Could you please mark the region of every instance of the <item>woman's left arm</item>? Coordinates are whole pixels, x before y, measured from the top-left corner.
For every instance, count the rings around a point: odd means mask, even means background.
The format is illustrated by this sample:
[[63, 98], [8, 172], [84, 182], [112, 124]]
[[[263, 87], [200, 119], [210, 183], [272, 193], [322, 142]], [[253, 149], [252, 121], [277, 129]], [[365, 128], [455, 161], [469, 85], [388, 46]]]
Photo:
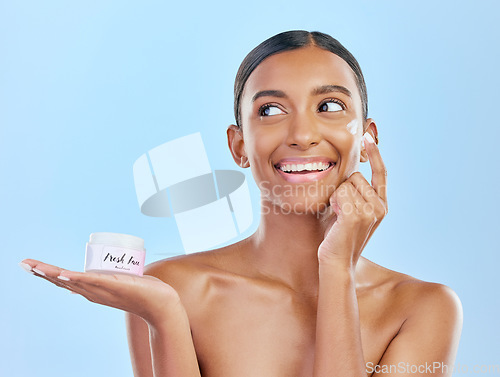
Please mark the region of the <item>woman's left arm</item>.
[[316, 331], [315, 356], [313, 377], [357, 377], [366, 376], [366, 368], [362, 348], [358, 308], [353, 273], [339, 266], [320, 264], [320, 268]]
[[[319, 286], [316, 331], [315, 357], [313, 377], [359, 377], [368, 375], [401, 376], [406, 375], [401, 368], [392, 375], [379, 367], [394, 365], [401, 363], [442, 362], [447, 365], [454, 361], [461, 329], [462, 319], [461, 304], [452, 290], [444, 286], [431, 284], [433, 293], [425, 298], [404, 324], [385, 352], [377, 367], [374, 364], [372, 371], [365, 363], [362, 345], [354, 274], [355, 268], [362, 251], [373, 233], [387, 213], [387, 172], [377, 146], [369, 136], [365, 141], [365, 146], [372, 169], [372, 186], [368, 183], [361, 173], [355, 172], [335, 190], [330, 199], [331, 206], [336, 215], [325, 233], [325, 238], [318, 249], [319, 269]], [[424, 376], [428, 370], [409, 371], [408, 376]], [[439, 376], [451, 376], [451, 370], [440, 373], [435, 370], [428, 375]]]

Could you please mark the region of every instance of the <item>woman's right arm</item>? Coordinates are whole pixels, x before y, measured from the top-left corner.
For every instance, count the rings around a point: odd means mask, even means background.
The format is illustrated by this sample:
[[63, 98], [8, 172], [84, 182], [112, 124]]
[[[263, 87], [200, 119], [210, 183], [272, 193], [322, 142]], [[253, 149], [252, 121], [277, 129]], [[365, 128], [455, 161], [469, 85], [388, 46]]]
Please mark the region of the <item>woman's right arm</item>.
[[152, 377], [154, 376], [153, 372], [149, 336], [149, 326], [142, 318], [132, 313], [126, 312], [125, 314], [127, 334], [133, 372], [135, 377]]
[[90, 272], [84, 273], [66, 270], [35, 260], [27, 259], [20, 263], [22, 267], [40, 277], [56, 285], [70, 290], [83, 296], [92, 302], [124, 310], [127, 314], [127, 323], [130, 349], [135, 377], [201, 377], [190, 329], [188, 316], [177, 292], [172, 286], [153, 276], [145, 275], [141, 277], [123, 274], [112, 275]]
[[126, 313], [127, 332], [134, 377], [161, 377], [165, 376], [194, 377], [201, 377], [187, 315], [180, 301], [178, 305], [169, 305], [169, 312], [160, 323], [149, 324], [139, 316], [131, 313]]

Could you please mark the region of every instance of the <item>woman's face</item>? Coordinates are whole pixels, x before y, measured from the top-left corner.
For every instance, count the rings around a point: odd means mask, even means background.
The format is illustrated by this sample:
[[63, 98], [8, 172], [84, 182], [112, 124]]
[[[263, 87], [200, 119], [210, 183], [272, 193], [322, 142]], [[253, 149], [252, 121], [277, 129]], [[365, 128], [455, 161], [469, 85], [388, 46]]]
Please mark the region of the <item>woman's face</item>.
[[364, 125], [362, 119], [362, 105], [354, 74], [347, 63], [335, 54], [313, 46], [276, 54], [266, 59], [253, 71], [245, 85], [241, 101], [242, 130], [233, 130], [233, 141], [238, 139], [239, 150], [247, 158], [255, 180], [261, 190], [262, 196], [285, 211], [299, 213], [314, 213], [324, 210], [333, 191], [354, 172], [358, 170], [359, 163], [366, 161], [366, 154], [361, 145], [363, 126], [371, 128], [371, 133], [376, 135], [376, 126], [370, 118]]

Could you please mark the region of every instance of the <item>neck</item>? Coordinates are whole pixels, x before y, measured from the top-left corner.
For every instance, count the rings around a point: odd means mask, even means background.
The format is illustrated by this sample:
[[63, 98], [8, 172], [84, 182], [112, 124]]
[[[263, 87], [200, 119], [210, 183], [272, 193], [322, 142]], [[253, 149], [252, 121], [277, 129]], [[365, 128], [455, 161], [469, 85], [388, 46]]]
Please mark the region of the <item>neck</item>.
[[250, 237], [251, 245], [250, 258], [258, 273], [270, 279], [277, 281], [302, 294], [313, 296], [317, 294], [319, 280], [318, 273], [319, 268], [318, 259], [318, 246], [323, 241], [328, 222], [332, 220], [331, 210], [329, 215], [318, 216], [314, 213], [304, 214], [286, 213], [279, 207], [262, 198], [262, 212], [260, 224], [256, 232]]

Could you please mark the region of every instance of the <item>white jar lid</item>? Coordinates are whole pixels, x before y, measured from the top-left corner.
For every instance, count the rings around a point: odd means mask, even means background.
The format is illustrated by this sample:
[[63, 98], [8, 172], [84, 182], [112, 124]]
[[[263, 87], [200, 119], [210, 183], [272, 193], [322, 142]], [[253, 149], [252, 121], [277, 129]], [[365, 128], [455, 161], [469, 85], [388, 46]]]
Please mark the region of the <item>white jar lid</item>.
[[89, 244], [103, 244], [121, 247], [133, 249], [138, 250], [144, 250], [144, 241], [142, 238], [130, 235], [117, 233], [103, 232], [98, 232], [90, 234]]

